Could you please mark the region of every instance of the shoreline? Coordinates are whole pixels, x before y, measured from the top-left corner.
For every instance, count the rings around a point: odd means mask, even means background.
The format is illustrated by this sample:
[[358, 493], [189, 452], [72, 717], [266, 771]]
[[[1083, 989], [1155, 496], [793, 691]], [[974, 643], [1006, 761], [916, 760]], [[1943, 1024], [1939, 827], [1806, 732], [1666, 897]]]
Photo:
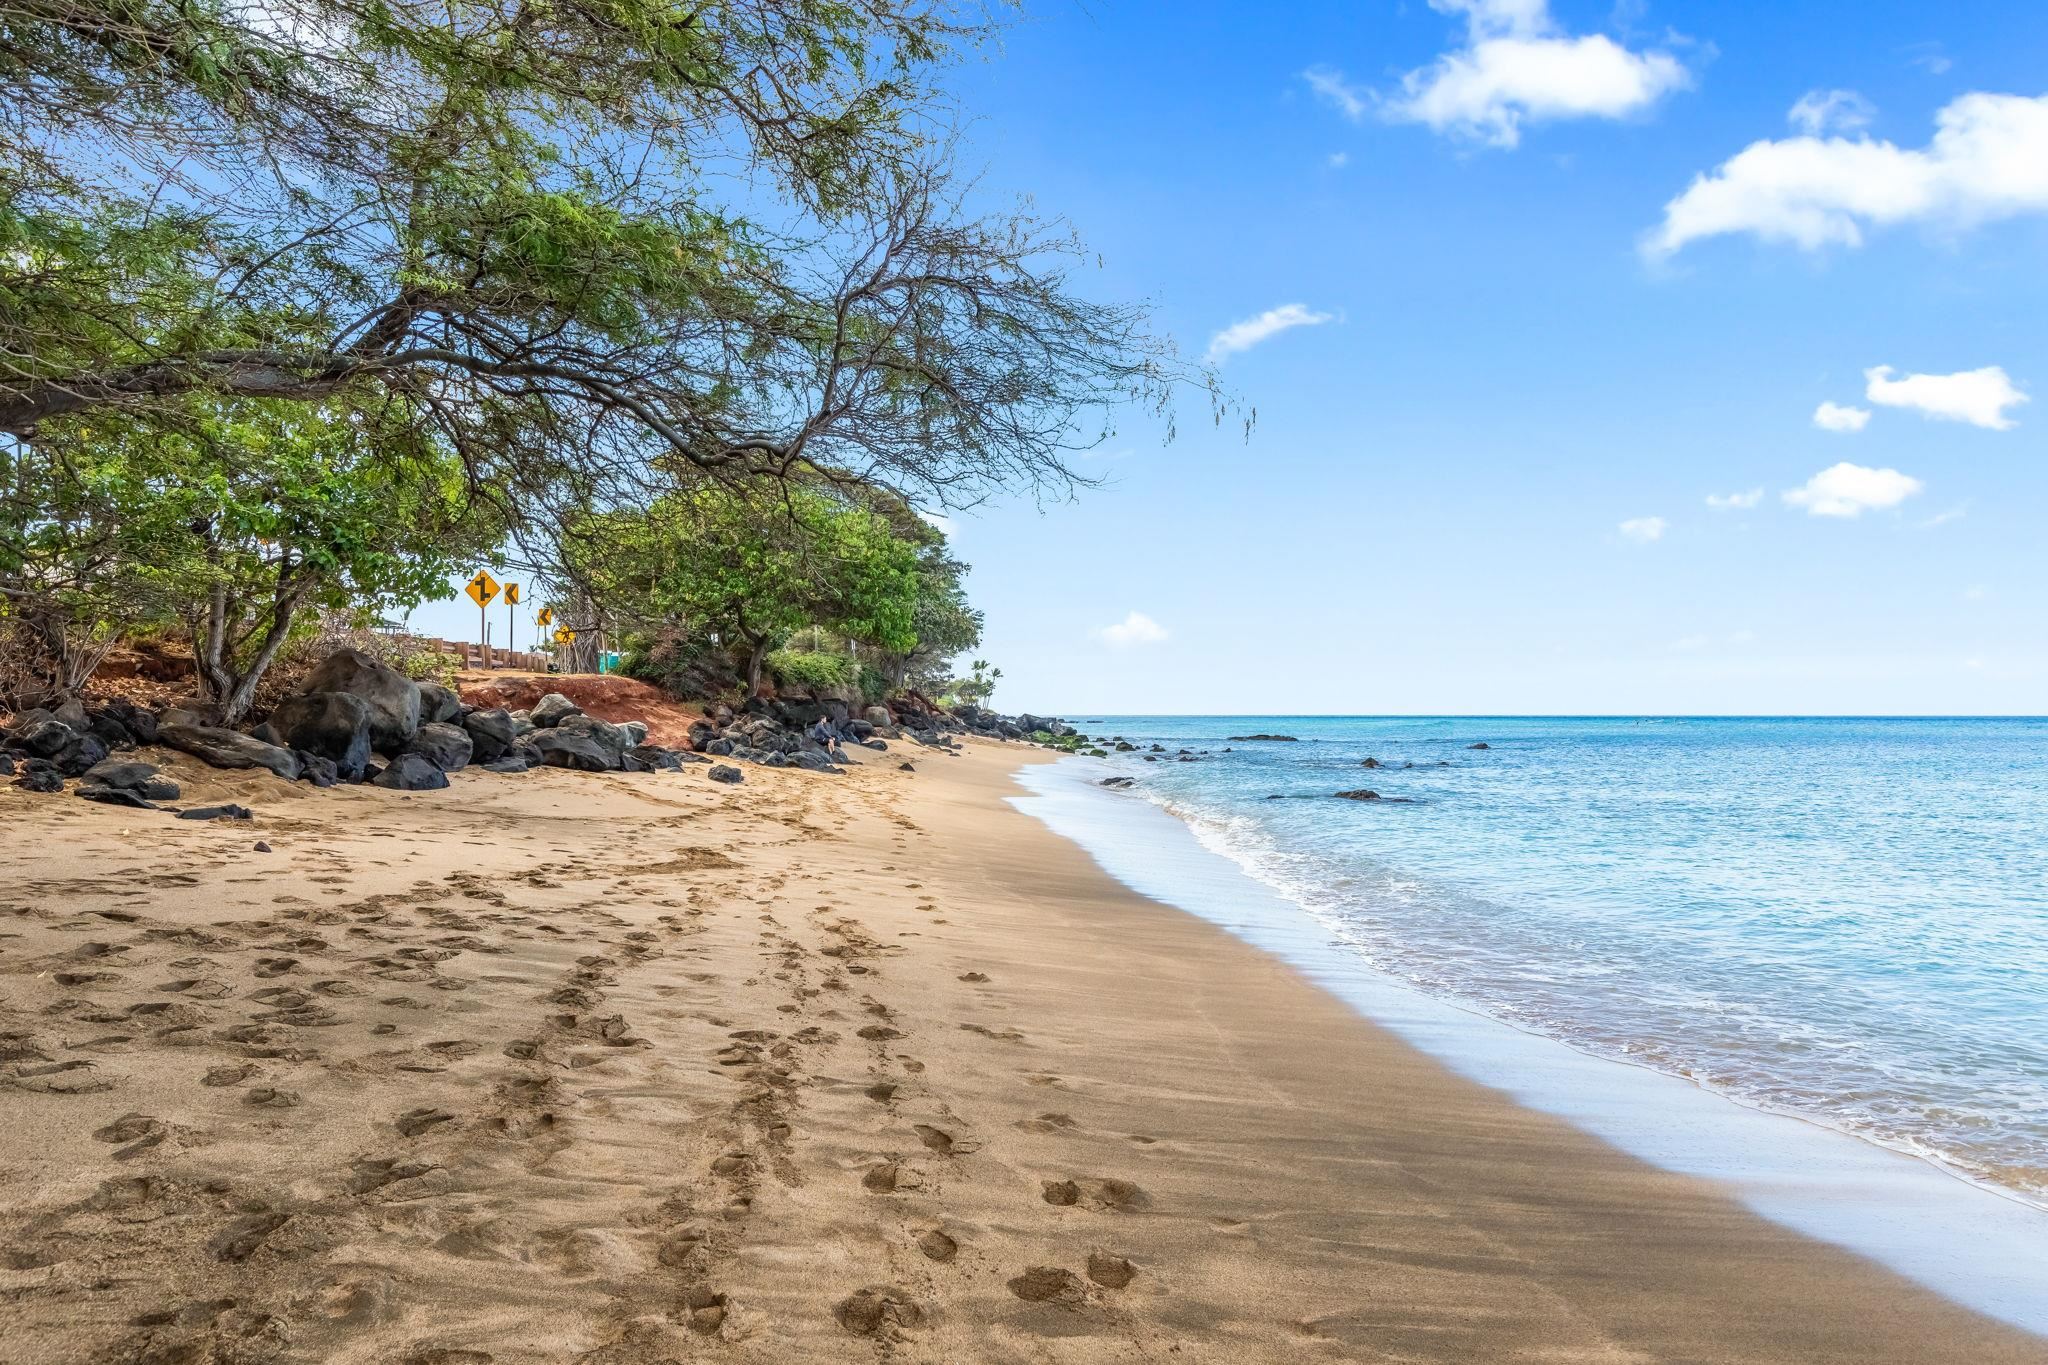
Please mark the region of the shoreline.
[[[1189, 819], [1146, 797], [1098, 790], [1075, 767], [1075, 775], [1034, 780], [1051, 769], [1020, 777], [1032, 796], [1014, 803], [1086, 849], [1106, 873], [1134, 889], [1216, 924], [1292, 965], [1308, 979], [1450, 1068], [1525, 1107], [1562, 1118], [1661, 1169], [1710, 1181], [1775, 1223], [1878, 1261], [1963, 1305], [2038, 1334], [2048, 1334], [2048, 1277], [2031, 1255], [2048, 1235], [2048, 1211], [2022, 1194], [1978, 1179], [1941, 1161], [1800, 1114], [1759, 1106], [1681, 1074], [1576, 1046], [1570, 1040], [1494, 1017], [1482, 1008], [1427, 993], [1345, 948], [1343, 931], [1259, 876]], [[1229, 871], [1194, 870], [1188, 862], [1212, 859]]]
[[971, 742], [964, 757], [892, 752], [840, 777], [762, 770], [723, 790], [694, 775], [476, 777], [419, 797], [182, 771], [203, 799], [226, 794], [257, 808], [250, 826], [145, 829], [111, 809], [0, 791], [19, 838], [0, 857], [10, 1131], [0, 1150], [0, 1330], [34, 1360], [172, 1359], [557, 1362], [626, 1365], [711, 1353], [735, 1360], [1405, 1360], [2048, 1361], [2048, 1344], [1754, 1215], [1702, 1181], [1661, 1171], [1449, 1070], [1281, 962], [1198, 917], [1129, 891], [1069, 841], [1013, 807], [1017, 749]]

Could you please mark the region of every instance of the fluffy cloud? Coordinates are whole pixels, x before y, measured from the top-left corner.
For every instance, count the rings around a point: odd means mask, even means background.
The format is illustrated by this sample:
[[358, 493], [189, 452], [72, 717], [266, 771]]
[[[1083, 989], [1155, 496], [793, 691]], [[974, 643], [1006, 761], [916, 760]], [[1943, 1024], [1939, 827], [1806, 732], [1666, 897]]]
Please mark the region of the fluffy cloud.
[[1832, 244], [1860, 246], [1866, 229], [1916, 222], [1957, 227], [2048, 210], [2048, 99], [1972, 92], [1951, 102], [1937, 114], [1937, 130], [1926, 149], [1904, 149], [1886, 140], [1811, 135], [1758, 141], [1694, 182], [1666, 205], [1663, 223], [1645, 240], [1644, 251], [1654, 258], [1669, 257], [1693, 241], [1742, 232], [1812, 250]]
[[1788, 505], [1805, 508], [1810, 515], [1849, 518], [1859, 517], [1864, 511], [1892, 508], [1923, 490], [1921, 481], [1892, 469], [1872, 469], [1843, 461], [1816, 474], [1802, 487], [1785, 491], [1781, 496]]
[[1859, 433], [1868, 423], [1872, 414], [1869, 410], [1835, 403], [1831, 401], [1824, 401], [1816, 409], [1812, 418], [1813, 425], [1821, 429], [1838, 433]]
[[1854, 132], [1866, 127], [1875, 115], [1875, 108], [1857, 92], [1836, 89], [1825, 91], [1809, 91], [1798, 100], [1788, 113], [1788, 121], [1804, 135], [1816, 137], [1831, 132]]
[[1245, 351], [1279, 333], [1297, 327], [1319, 325], [1334, 320], [1334, 314], [1313, 311], [1301, 304], [1295, 303], [1273, 308], [1255, 317], [1237, 322], [1214, 334], [1206, 356], [1211, 363], [1220, 363], [1232, 355]]
[[2015, 386], [2002, 367], [1994, 366], [1944, 375], [1911, 374], [1895, 379], [1892, 366], [1879, 366], [1866, 370], [1867, 400], [1878, 405], [1916, 410], [1931, 418], [1964, 422], [1992, 430], [2008, 430], [2016, 424], [2005, 412], [2030, 400]]
[[1760, 504], [1764, 496], [1764, 489], [1757, 488], [1744, 492], [1737, 492], [1724, 495], [1710, 494], [1704, 500], [1709, 508], [1719, 511], [1752, 509]]
[[1690, 74], [1679, 60], [1665, 51], [1635, 52], [1601, 34], [1569, 36], [1554, 23], [1543, 0], [1430, 0], [1436, 10], [1465, 17], [1467, 43], [1430, 66], [1409, 73], [1383, 107], [1386, 115], [1509, 149], [1518, 144], [1523, 124], [1577, 118], [1623, 118], [1646, 110], [1665, 95], [1690, 84]]
[[1661, 539], [1668, 527], [1667, 521], [1658, 515], [1624, 520], [1617, 528], [1623, 537], [1638, 544], [1648, 544]]
[[1094, 633], [1106, 643], [1118, 647], [1161, 643], [1168, 638], [1168, 631], [1153, 619], [1140, 612], [1133, 610], [1120, 622], [1099, 629]]

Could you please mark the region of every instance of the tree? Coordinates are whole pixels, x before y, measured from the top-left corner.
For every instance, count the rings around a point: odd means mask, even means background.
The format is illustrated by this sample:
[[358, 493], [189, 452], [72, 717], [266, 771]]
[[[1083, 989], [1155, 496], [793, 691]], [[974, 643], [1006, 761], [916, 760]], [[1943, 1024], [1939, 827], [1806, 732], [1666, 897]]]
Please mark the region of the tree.
[[140, 470], [125, 461], [92, 458], [91, 453], [58, 446], [0, 443], [0, 632], [11, 667], [8, 681], [29, 691], [73, 692], [85, 682], [111, 647], [127, 634], [179, 620], [179, 605], [164, 567], [177, 560], [187, 530]]
[[917, 546], [898, 537], [888, 520], [866, 507], [820, 491], [797, 489], [772, 502], [709, 484], [692, 493], [665, 496], [643, 513], [620, 513], [588, 519], [564, 538], [568, 568], [592, 598], [646, 630], [679, 624], [698, 634], [714, 633], [737, 646], [750, 694], [759, 689], [767, 654], [806, 626], [818, 625], [878, 647], [906, 651], [914, 647], [918, 581]]
[[[1142, 309], [1087, 300], [1066, 278], [1080, 246], [1059, 224], [965, 212], [931, 131], [947, 114], [926, 73], [943, 51], [983, 32], [970, 7], [945, 0], [716, 0], [690, 7], [626, 0], [595, 7], [404, 0], [293, 0], [281, 8], [192, 0], [7, 1], [0, 8], [0, 71], [18, 90], [0, 163], [0, 430], [27, 440], [81, 414], [174, 412], [193, 395], [371, 406], [390, 396], [464, 460], [473, 478], [527, 507], [633, 506], [700, 474], [886, 486], [948, 504], [1018, 484], [1064, 492], [1079, 481], [1063, 455], [1100, 438], [1123, 403], [1159, 404], [1180, 381], [1210, 382], [1146, 332]], [[762, 229], [740, 209], [766, 200], [777, 230]]]
[[[261, 679], [309, 608], [388, 603], [405, 609], [440, 593], [463, 558], [498, 541], [503, 524], [468, 494], [459, 462], [432, 440], [423, 441], [404, 412], [248, 401], [228, 404], [190, 403], [175, 425], [112, 418], [72, 430], [44, 446], [91, 483], [123, 489], [123, 498], [107, 505], [127, 577], [147, 580], [156, 601], [169, 605], [190, 629], [201, 692], [231, 724], [247, 714]], [[122, 513], [139, 506], [148, 509], [140, 528], [123, 522]], [[135, 539], [145, 530], [151, 543], [145, 556]]]

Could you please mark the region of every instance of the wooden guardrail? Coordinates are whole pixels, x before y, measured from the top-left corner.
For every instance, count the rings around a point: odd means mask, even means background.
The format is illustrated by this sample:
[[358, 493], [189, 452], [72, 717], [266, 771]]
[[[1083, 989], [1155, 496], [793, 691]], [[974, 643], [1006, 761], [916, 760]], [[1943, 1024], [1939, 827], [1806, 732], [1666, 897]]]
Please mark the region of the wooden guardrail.
[[548, 656], [536, 652], [495, 649], [486, 650], [476, 642], [436, 639], [427, 641], [437, 652], [452, 655], [460, 660], [463, 671], [504, 670], [545, 672], [549, 665]]

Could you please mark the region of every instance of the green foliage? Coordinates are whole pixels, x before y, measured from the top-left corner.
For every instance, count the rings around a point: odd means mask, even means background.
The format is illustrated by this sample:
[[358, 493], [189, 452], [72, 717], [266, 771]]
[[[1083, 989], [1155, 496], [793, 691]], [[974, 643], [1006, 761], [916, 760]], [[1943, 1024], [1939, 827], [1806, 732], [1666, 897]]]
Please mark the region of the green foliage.
[[645, 513], [616, 513], [585, 518], [570, 528], [562, 543], [570, 571], [600, 602], [648, 627], [679, 627], [741, 645], [752, 685], [771, 651], [808, 626], [824, 626], [844, 637], [880, 648], [912, 649], [918, 584], [915, 546], [897, 537], [887, 521], [863, 506], [800, 489], [770, 502], [714, 485], [657, 500]]
[[950, 706], [964, 704], [983, 706], [987, 704], [1002, 676], [1001, 668], [994, 668], [985, 660], [977, 659], [971, 664], [969, 676], [962, 678], [956, 678], [947, 683], [941, 694], [942, 703]]
[[771, 652], [766, 659], [767, 670], [783, 684], [814, 693], [850, 689], [858, 682], [860, 669], [854, 658], [849, 654], [784, 649]]
[[52, 423], [33, 444], [16, 446], [0, 469], [27, 491], [0, 507], [0, 587], [11, 583], [10, 598], [76, 624], [107, 621], [118, 631], [181, 620], [192, 632], [202, 686], [232, 717], [247, 709], [262, 674], [314, 609], [336, 610], [382, 603], [406, 609], [440, 593], [464, 557], [497, 541], [503, 523], [470, 497], [460, 461], [389, 406], [368, 412], [339, 405], [193, 401], [175, 425], [109, 413]]

